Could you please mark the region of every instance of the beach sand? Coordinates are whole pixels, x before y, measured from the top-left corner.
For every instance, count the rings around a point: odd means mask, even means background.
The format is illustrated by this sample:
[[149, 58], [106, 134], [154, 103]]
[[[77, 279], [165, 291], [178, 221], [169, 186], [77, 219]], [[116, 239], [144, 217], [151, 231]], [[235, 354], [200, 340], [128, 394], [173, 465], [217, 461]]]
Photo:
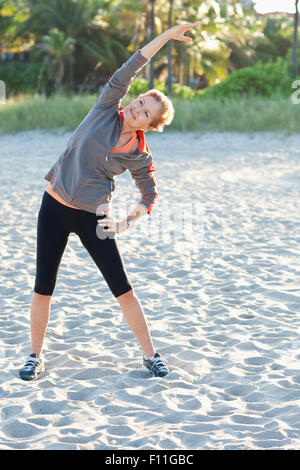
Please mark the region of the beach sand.
[[[93, 262], [75, 234], [71, 234], [61, 265], [51, 307], [51, 316], [44, 347], [46, 370], [37, 381], [29, 383], [19, 380], [18, 372], [30, 352], [30, 327], [29, 314], [35, 275], [36, 220], [46, 182], [43, 177], [64, 149], [70, 134], [41, 131], [28, 131], [0, 137], [1, 169], [1, 239], [0, 392], [1, 410], [0, 449], [113, 449], [300, 449], [300, 304], [299, 281], [300, 204], [299, 200], [300, 134], [285, 138], [275, 134], [205, 133], [201, 135], [176, 133], [147, 134], [147, 141], [153, 154], [159, 197], [150, 217], [146, 216], [118, 239], [129, 278], [145, 312], [155, 347], [168, 361], [170, 372], [165, 378], [148, 377], [143, 369], [141, 348], [125, 321], [119, 306]], [[111, 208], [113, 215], [127, 204], [133, 209], [140, 197], [130, 173], [119, 176]], [[177, 220], [169, 234], [163, 228], [166, 220]], [[181, 213], [186, 218], [181, 228]]]

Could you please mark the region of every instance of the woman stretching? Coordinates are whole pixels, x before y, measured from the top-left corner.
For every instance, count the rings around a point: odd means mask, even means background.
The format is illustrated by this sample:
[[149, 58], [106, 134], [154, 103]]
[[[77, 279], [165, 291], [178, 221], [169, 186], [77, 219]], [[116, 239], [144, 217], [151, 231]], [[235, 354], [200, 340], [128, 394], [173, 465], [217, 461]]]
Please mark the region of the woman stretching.
[[[37, 222], [37, 251], [35, 284], [31, 308], [31, 336], [32, 352], [19, 372], [21, 379], [29, 381], [37, 378], [44, 369], [44, 361], [42, 357], [42, 347], [49, 318], [51, 298], [55, 287], [59, 266], [71, 232], [76, 233], [101, 272], [111, 291], [118, 301], [125, 318], [138, 340], [143, 351], [143, 366], [155, 376], [163, 377], [169, 372], [165, 361], [159, 353], [155, 351], [144, 314], [138, 299], [128, 279], [115, 235], [124, 232], [134, 223], [147, 213], [150, 214], [157, 197], [152, 156], [145, 140], [144, 131], [152, 130], [162, 132], [164, 125], [171, 123], [175, 111], [170, 100], [162, 93], [156, 90], [150, 90], [124, 108], [121, 103], [129, 88], [130, 84], [140, 70], [168, 40], [192, 41], [183, 34], [200, 23], [190, 23], [172, 28], [163, 33], [137, 52], [115, 72], [106, 85], [96, 103], [72, 135], [65, 150], [45, 177], [49, 183], [43, 195]], [[115, 186], [115, 177], [125, 172], [128, 168], [141, 194], [141, 200], [132, 212], [123, 220], [115, 222], [109, 213], [109, 205]]]

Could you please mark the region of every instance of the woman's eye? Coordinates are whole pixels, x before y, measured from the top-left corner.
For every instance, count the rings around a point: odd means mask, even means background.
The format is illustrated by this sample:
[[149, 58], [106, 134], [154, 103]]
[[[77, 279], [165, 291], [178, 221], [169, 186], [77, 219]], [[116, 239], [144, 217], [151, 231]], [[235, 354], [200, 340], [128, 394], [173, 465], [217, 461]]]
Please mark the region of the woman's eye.
[[[150, 114], [145, 111], [145, 112], [146, 117], [150, 116], [148, 115]], [[143, 106], [143, 103], [140, 99], [139, 101], [142, 106]]]

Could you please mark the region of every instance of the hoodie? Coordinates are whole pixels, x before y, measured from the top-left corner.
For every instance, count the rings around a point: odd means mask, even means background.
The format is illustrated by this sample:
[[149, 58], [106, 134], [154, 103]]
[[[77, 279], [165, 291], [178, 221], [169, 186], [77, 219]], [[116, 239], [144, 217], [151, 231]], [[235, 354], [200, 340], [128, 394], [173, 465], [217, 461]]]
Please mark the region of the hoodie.
[[147, 144], [143, 130], [137, 131], [139, 143], [137, 150], [134, 154], [120, 153], [110, 153], [119, 140], [122, 128], [122, 108], [121, 101], [127, 93], [131, 83], [141, 69], [148, 61], [138, 50], [117, 70], [106, 84], [96, 103], [74, 132], [68, 142], [66, 148], [44, 178], [51, 183], [51, 189], [67, 203], [75, 207], [95, 214], [99, 206], [111, 202], [117, 176], [129, 170], [141, 195], [139, 203], [145, 205], [149, 215], [157, 198], [155, 172], [152, 156]]

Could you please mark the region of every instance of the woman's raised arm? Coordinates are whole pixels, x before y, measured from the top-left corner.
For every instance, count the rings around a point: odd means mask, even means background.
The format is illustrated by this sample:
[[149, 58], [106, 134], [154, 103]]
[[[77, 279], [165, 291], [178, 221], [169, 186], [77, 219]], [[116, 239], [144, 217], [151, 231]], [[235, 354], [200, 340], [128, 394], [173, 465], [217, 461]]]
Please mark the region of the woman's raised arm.
[[196, 23], [189, 23], [177, 26], [174, 27], [164, 32], [141, 49], [135, 52], [112, 76], [105, 86], [94, 107], [119, 105], [122, 98], [124, 98], [128, 91], [131, 83], [135, 78], [141, 69], [157, 52], [167, 41], [171, 39], [183, 41], [192, 41], [192, 39], [184, 35], [185, 32], [195, 27], [200, 26], [200, 22]]

